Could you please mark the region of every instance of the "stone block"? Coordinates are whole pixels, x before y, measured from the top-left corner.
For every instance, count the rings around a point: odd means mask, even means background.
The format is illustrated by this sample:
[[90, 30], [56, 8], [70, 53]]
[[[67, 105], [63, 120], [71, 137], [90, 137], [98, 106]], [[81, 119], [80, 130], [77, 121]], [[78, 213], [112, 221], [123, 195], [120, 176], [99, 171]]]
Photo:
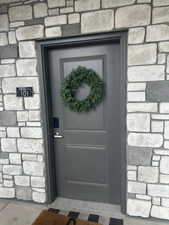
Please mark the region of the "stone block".
[[37, 161], [37, 155], [36, 154], [32, 154], [28, 153], [30, 154], [22, 154], [22, 159], [25, 161]]
[[33, 191], [33, 193], [32, 197], [34, 201], [40, 203], [44, 203], [46, 200], [46, 194], [41, 192], [42, 193]]
[[7, 78], [3, 79], [2, 83], [2, 87], [3, 93], [7, 94], [11, 93], [9, 94], [15, 94], [16, 92], [16, 87], [33, 87], [34, 94], [35, 93], [39, 93], [39, 81], [37, 77], [18, 77], [14, 78]]
[[19, 128], [17, 127], [8, 127], [7, 129], [7, 133], [8, 137], [10, 137], [15, 138], [20, 137]]
[[29, 120], [32, 121], [40, 121], [41, 119], [40, 111], [29, 111]]
[[136, 171], [128, 171], [127, 175], [127, 179], [131, 181], [136, 181], [137, 177], [137, 175]]
[[163, 156], [161, 157], [160, 166], [160, 171], [162, 174], [166, 174], [169, 175], [169, 156]]
[[18, 76], [35, 76], [39, 75], [37, 73], [36, 66], [37, 68], [37, 60], [35, 59], [20, 59], [16, 61], [16, 65], [17, 73]]
[[28, 111], [20, 111], [18, 112], [17, 113], [17, 121], [22, 122], [24, 122], [28, 120]]
[[9, 159], [11, 164], [21, 164], [21, 154], [17, 153], [10, 153], [9, 155]]
[[56, 8], [52, 9], [48, 9], [48, 12], [50, 16], [59, 15], [59, 8]]
[[128, 83], [128, 85], [127, 90], [130, 91], [145, 91], [146, 89], [146, 83]]
[[42, 123], [41, 125], [41, 122], [26, 122], [26, 126], [31, 127], [41, 127]]
[[[134, 5], [132, 6], [128, 6], [120, 8], [117, 9], [115, 17], [115, 22], [116, 20], [115, 27], [118, 28], [123, 28], [134, 27], [138, 26], [149, 25], [150, 24], [151, 12], [151, 7], [148, 5]], [[130, 16], [133, 15], [135, 16]]]
[[0, 157], [0, 164], [3, 165], [8, 165], [9, 164], [9, 160], [7, 159], [1, 159]]
[[14, 176], [15, 184], [19, 186], [30, 186], [30, 177], [28, 176]]
[[67, 36], [76, 35], [80, 34], [80, 24], [70, 24], [66, 25], [63, 25], [62, 28], [62, 36]]
[[158, 197], [153, 197], [152, 200], [152, 204], [155, 205], [160, 205], [161, 203], [161, 199]]
[[17, 58], [18, 56], [18, 50], [17, 45], [7, 45], [9, 46], [4, 46], [0, 47], [0, 59]]
[[23, 164], [23, 169], [25, 174], [33, 176], [43, 176], [44, 168], [44, 164], [42, 162], [38, 162], [24, 161]]
[[145, 34], [145, 28], [141, 27], [137, 28], [131, 28], [129, 29], [128, 42], [130, 44], [137, 44], [142, 43], [144, 42]]
[[154, 24], [159, 23], [164, 23], [169, 22], [169, 15], [168, 17], [169, 13], [169, 7], [156, 7], [158, 8], [154, 8], [153, 11], [153, 22]]
[[[160, 103], [160, 113], [169, 113], [169, 103], [167, 102], [165, 103]], [[164, 118], [167, 119], [167, 117]], [[161, 114], [161, 116], [162, 116], [162, 115]]]
[[127, 214], [130, 216], [138, 216], [148, 218], [150, 214], [151, 204], [151, 202], [149, 201], [140, 200], [132, 199], [128, 199], [127, 204]]
[[36, 138], [34, 139], [38, 138], [42, 138], [42, 128], [33, 127], [35, 128], [31, 127], [30, 128], [28, 127], [24, 127], [22, 128], [21, 129], [21, 136], [24, 138]]
[[16, 44], [17, 43], [16, 39], [16, 35], [15, 31], [12, 31], [8, 32], [9, 45], [10, 44]]
[[6, 33], [0, 33], [0, 46], [4, 46], [8, 44], [8, 40], [7, 35]]
[[131, 165], [135, 165], [150, 166], [151, 164], [152, 153], [152, 149], [150, 148], [146, 148], [132, 147], [128, 147], [127, 154], [128, 152], [128, 164]]
[[142, 182], [151, 183], [157, 183], [158, 181], [159, 173], [159, 169], [156, 167], [151, 167], [139, 166], [138, 169], [138, 181]]
[[162, 198], [162, 201], [161, 205], [165, 207], [169, 208], [169, 199], [165, 198]]
[[137, 0], [138, 3], [151, 3], [151, 0]]
[[7, 14], [4, 14], [0, 15], [0, 32], [4, 31], [8, 31], [9, 29], [9, 22]]
[[10, 21], [20, 21], [32, 19], [32, 7], [29, 5], [21, 5], [23, 6], [18, 6], [9, 8], [9, 15]]
[[164, 54], [158, 54], [158, 64], [165, 64], [166, 60], [166, 55]]
[[8, 13], [8, 7], [5, 3], [4, 5], [0, 5], [0, 14], [4, 14]]
[[60, 16], [56, 16], [46, 17], [45, 20], [45, 26], [53, 26], [58, 25], [56, 26], [61, 25], [68, 23], [67, 22], [67, 16], [65, 15], [58, 15]]
[[22, 173], [22, 166], [16, 165], [4, 165], [3, 168], [3, 172], [4, 174], [13, 175], [21, 175]]
[[164, 219], [168, 220], [169, 218], [169, 208], [164, 207], [160, 206], [156, 206], [154, 205], [152, 206], [151, 215], [152, 217], [160, 219], [158, 218], [163, 219]]
[[4, 65], [0, 65], [0, 77], [11, 77], [16, 76], [15, 65], [11, 64], [6, 64]]
[[27, 20], [24, 22], [25, 26], [39, 25], [42, 24], [40, 25], [44, 25], [44, 18], [34, 18], [30, 20]]
[[129, 181], [128, 184], [128, 191], [129, 193], [142, 194], [146, 194], [146, 184], [138, 182], [133, 181]]
[[141, 45], [135, 45], [129, 46], [128, 51], [128, 65], [142, 65], [151, 64], [155, 64], [157, 59], [157, 45], [155, 44], [143, 44]]
[[138, 92], [128, 92], [127, 95], [128, 102], [141, 102], [145, 101], [145, 92], [140, 92], [136, 91]]
[[159, 162], [157, 161], [152, 161], [152, 166], [155, 167], [159, 167]]
[[34, 14], [35, 18], [44, 17], [48, 15], [47, 8], [48, 10], [47, 5], [48, 4], [41, 2], [40, 3], [36, 3], [34, 6]]
[[18, 147], [18, 151], [22, 153], [43, 153], [43, 142], [42, 140], [28, 139], [24, 139], [22, 138], [17, 140]]
[[167, 68], [166, 72], [169, 73], [169, 56], [167, 56]]
[[15, 139], [11, 138], [2, 138], [1, 141], [1, 150], [4, 152], [17, 152], [16, 141]]
[[6, 134], [6, 131], [0, 131], [0, 138], [8, 136]]
[[0, 158], [3, 159], [8, 159], [9, 158], [9, 154], [6, 152], [0, 152]]
[[157, 148], [162, 146], [163, 142], [163, 136], [161, 134], [149, 133], [130, 133], [128, 136], [128, 145], [131, 146], [146, 147], [153, 148], [151, 147]]
[[161, 132], [162, 133], [164, 128], [163, 123], [163, 121], [152, 121], [151, 126], [152, 132], [156, 132], [157, 133]]
[[133, 114], [128, 114], [127, 117], [127, 127], [129, 131], [147, 132], [151, 131], [150, 130], [150, 114], [146, 113], [131, 113]]
[[5, 187], [13, 187], [13, 180], [4, 180], [3, 185]]
[[75, 13], [73, 14], [69, 14], [68, 17], [68, 22], [69, 24], [73, 24], [80, 23], [80, 14], [79, 13]]
[[154, 82], [149, 82], [147, 83], [146, 94], [146, 100], [150, 102], [168, 102], [169, 100], [169, 94], [168, 89], [169, 85], [169, 81], [152, 81]]
[[161, 65], [150, 65], [146, 66], [137, 66], [129, 67], [128, 70], [128, 80], [133, 82], [140, 81], [153, 81], [164, 80], [165, 78], [165, 66]]
[[164, 148], [168, 150], [169, 148], [169, 141], [164, 141]]
[[169, 5], [168, 0], [154, 0], [153, 3], [154, 6], [166, 6], [167, 5], [168, 6]]
[[16, 126], [17, 122], [16, 124], [16, 112], [7, 111], [4, 111], [0, 112], [0, 126]]
[[65, 0], [48, 0], [48, 4], [49, 8], [53, 8], [65, 6], [66, 2], [65, 4]]
[[32, 200], [32, 193], [31, 188], [27, 187], [16, 187], [16, 198], [19, 199], [24, 200], [28, 200], [26, 201]]
[[84, 0], [86, 1], [82, 0], [78, 0], [80, 1], [76, 1], [75, 4], [75, 11], [80, 12], [84, 11], [95, 10], [100, 8], [100, 0], [94, 0], [96, 1], [90, 0]]
[[105, 31], [109, 31], [113, 29], [114, 27], [114, 11], [112, 10], [101, 10], [103, 11], [99, 11], [83, 13], [81, 17], [81, 32], [84, 33], [94, 32]]
[[61, 8], [60, 10], [60, 14], [64, 14], [73, 13], [74, 12], [74, 8], [72, 7], [64, 7], [66, 8]]
[[157, 103], [128, 103], [127, 106], [127, 111], [130, 112], [157, 112]]
[[45, 187], [45, 178], [43, 177], [31, 177], [31, 185], [32, 187], [43, 188]]
[[57, 37], [62, 35], [61, 28], [59, 27], [54, 27], [50, 28], [46, 28], [45, 31], [46, 37]]
[[24, 99], [25, 103], [25, 108], [29, 110], [40, 109], [40, 96], [37, 94], [35, 94], [34, 97], [28, 98], [26, 98]]
[[156, 197], [169, 197], [169, 185], [153, 184], [148, 184], [148, 195]]
[[137, 199], [150, 201], [151, 199], [151, 197], [146, 195], [141, 195], [137, 194], [136, 197]]
[[159, 45], [159, 52], [161, 52], [168, 53], [169, 51], [169, 42], [165, 41], [166, 42], [160, 42]]
[[25, 25], [25, 21], [20, 21], [18, 22], [11, 22], [10, 24], [10, 28], [16, 28], [22, 26], [23, 26]]
[[16, 60], [12, 58], [8, 58], [10, 59], [3, 59], [1, 60], [1, 64], [14, 64]]
[[27, 40], [31, 39], [30, 40], [34, 39], [43, 38], [44, 34], [44, 26], [42, 25], [31, 25], [33, 26], [29, 26], [21, 27], [16, 30], [16, 34], [17, 40], [21, 41], [22, 40]]
[[160, 41], [164, 40], [168, 40], [169, 38], [169, 26], [165, 24], [162, 24], [158, 25], [152, 25], [147, 27], [147, 32], [146, 41], [149, 42]]
[[36, 57], [35, 42], [33, 41], [26, 41], [22, 42], [19, 42], [19, 56], [22, 58], [32, 58]]
[[102, 0], [102, 7], [104, 8], [108, 8], [117, 7], [129, 5], [134, 3], [136, 1], [134, 0], [122, 0], [114, 1], [106, 0]]
[[4, 106], [5, 110], [22, 110], [23, 108], [23, 103], [22, 98], [19, 98], [15, 96], [17, 95], [5, 95], [4, 98]]
[[167, 120], [165, 123], [164, 136], [165, 139], [169, 139], [169, 122]]
[[154, 153], [162, 156], [163, 154], [164, 156], [169, 155], [169, 151], [168, 151], [164, 149], [156, 149], [155, 148]]
[[15, 196], [15, 189], [13, 188], [4, 187], [0, 187], [0, 198], [14, 198]]

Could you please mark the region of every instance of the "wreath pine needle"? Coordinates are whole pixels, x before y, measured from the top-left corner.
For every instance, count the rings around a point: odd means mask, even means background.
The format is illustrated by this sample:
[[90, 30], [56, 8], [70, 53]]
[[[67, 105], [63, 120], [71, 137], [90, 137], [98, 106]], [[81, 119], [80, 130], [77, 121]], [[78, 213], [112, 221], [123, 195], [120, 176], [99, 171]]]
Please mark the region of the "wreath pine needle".
[[[61, 90], [61, 96], [66, 107], [69, 107], [70, 110], [77, 112], [89, 112], [90, 110], [94, 110], [102, 101], [104, 97], [105, 93], [105, 86], [104, 82], [94, 70], [90, 69], [80, 66], [76, 67], [78, 68], [72, 70], [70, 74], [66, 77], [62, 85]], [[90, 92], [88, 96], [84, 99], [79, 101], [76, 97], [76, 95], [78, 90], [83, 84], [87, 84], [90, 88]]]

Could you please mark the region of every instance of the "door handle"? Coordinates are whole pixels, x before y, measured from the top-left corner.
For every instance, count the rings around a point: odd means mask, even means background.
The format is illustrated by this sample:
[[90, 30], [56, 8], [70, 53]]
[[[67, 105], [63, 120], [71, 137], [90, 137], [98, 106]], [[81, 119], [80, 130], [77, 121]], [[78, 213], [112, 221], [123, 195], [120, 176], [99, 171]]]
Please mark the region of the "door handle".
[[55, 132], [57, 133], [54, 133], [54, 138], [63, 138], [63, 134], [62, 136], [59, 132]]

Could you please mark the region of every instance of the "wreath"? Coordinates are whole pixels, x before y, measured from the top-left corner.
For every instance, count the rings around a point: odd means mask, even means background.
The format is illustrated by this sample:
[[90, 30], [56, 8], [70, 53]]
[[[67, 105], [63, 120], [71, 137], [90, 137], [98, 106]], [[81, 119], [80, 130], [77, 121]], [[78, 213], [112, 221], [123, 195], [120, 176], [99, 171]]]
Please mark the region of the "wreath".
[[[102, 102], [105, 92], [104, 83], [97, 73], [94, 70], [85, 68], [85, 67], [78, 66], [77, 68], [72, 70], [70, 74], [66, 77], [62, 85], [61, 90], [61, 95], [65, 104], [65, 106], [69, 107], [72, 111], [79, 112], [87, 112], [93, 109]], [[84, 84], [87, 84], [90, 88], [90, 92], [88, 96], [84, 99], [80, 100], [76, 98], [77, 93], [78, 89]]]

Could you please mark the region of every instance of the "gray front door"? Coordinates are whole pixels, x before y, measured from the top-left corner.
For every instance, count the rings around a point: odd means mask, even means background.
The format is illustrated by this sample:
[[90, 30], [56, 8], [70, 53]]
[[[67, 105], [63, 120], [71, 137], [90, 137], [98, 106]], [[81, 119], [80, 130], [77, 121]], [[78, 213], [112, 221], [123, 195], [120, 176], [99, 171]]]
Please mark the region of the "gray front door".
[[[119, 66], [120, 56], [120, 44], [117, 42], [92, 45], [86, 45], [82, 46], [51, 49], [48, 54], [48, 61], [49, 67], [51, 100], [53, 116], [56, 120], [56, 128], [54, 128], [54, 132], [58, 131], [64, 138], [54, 139], [54, 144], [57, 184], [57, 195], [61, 197], [94, 201], [107, 202], [116, 204], [120, 204], [121, 184], [121, 172], [120, 133], [120, 70]], [[105, 82], [106, 86], [106, 96], [103, 102], [94, 110], [87, 113], [77, 113], [70, 110], [64, 106], [60, 93], [61, 85], [64, 79], [73, 69], [78, 67], [79, 65], [84, 67], [91, 68], [96, 71]], [[87, 87], [80, 89], [80, 97], [85, 97], [89, 91]]]

